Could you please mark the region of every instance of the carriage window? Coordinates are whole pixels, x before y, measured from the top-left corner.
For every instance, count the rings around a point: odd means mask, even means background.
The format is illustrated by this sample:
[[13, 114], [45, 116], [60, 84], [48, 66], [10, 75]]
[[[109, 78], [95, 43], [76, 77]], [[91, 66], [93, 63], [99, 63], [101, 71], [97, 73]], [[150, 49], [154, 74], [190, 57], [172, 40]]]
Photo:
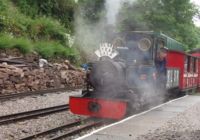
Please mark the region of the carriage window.
[[184, 65], [184, 72], [187, 72], [188, 70], [188, 58], [189, 57], [185, 56]]
[[197, 71], [196, 67], [197, 65], [196, 61], [197, 63], [197, 59], [195, 58], [193, 58], [194, 62], [193, 60], [193, 72], [196, 73]]
[[189, 56], [187, 56], [187, 72], [190, 72], [190, 65], [191, 57]]
[[190, 57], [190, 72], [194, 72], [194, 58], [192, 57]]

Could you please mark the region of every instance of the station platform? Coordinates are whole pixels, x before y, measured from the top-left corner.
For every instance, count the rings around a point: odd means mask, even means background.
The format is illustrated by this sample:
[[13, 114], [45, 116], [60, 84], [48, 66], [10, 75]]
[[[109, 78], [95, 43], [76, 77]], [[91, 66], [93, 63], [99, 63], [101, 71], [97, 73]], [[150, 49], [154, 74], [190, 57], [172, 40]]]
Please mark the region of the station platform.
[[170, 101], [144, 112], [129, 117], [125, 119], [95, 131], [89, 134], [79, 138], [76, 140], [131, 140], [135, 139], [140, 136], [148, 133], [154, 131], [162, 126], [163, 124], [177, 116], [179, 114], [184, 112], [194, 106], [200, 103], [200, 96], [190, 95], [186, 95], [186, 96]]

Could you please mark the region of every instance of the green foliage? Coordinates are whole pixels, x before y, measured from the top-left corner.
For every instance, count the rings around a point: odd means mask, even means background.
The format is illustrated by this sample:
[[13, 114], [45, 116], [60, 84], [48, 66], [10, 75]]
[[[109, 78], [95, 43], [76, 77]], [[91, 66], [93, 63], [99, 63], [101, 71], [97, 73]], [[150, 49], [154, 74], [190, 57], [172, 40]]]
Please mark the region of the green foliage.
[[48, 59], [49, 58], [54, 58], [52, 57], [57, 58], [55, 57], [64, 58], [68, 58], [70, 61], [75, 62], [76, 62], [77, 57], [76, 56], [76, 51], [72, 48], [67, 48], [60, 44], [61, 43], [55, 42], [47, 42], [43, 41], [41, 42], [37, 42], [35, 45], [35, 50], [43, 57]]
[[9, 13], [7, 13], [8, 9], [8, 2], [4, 0], [0, 0], [0, 32], [5, 31], [3, 30], [9, 27], [11, 23], [10, 24], [10, 20], [7, 14]]
[[[19, 12], [10, 1], [6, 0], [0, 0], [0, 2], [3, 2], [6, 7], [1, 13], [0, 11], [0, 32], [13, 34], [14, 36], [19, 37], [24, 36], [29, 38], [33, 40], [54, 40], [59, 42], [66, 46], [68, 45], [68, 38], [66, 38], [65, 33], [71, 32], [63, 26], [59, 21], [54, 19], [50, 17], [40, 17], [39, 14], [37, 18], [31, 18], [31, 16], [27, 16]], [[18, 1], [16, 2], [22, 3], [31, 2], [31, 0], [27, 1]], [[27, 6], [25, 9], [29, 10]]]
[[0, 35], [0, 49], [7, 49], [12, 47], [12, 40], [11, 36], [7, 35]]
[[31, 40], [29, 40], [25, 38], [16, 38], [12, 40], [12, 42], [13, 40], [12, 45], [13, 43], [12, 48], [17, 48], [21, 53], [26, 54], [31, 52], [33, 48], [32, 49], [32, 45], [30, 41]]
[[118, 16], [118, 18], [119, 24], [117, 25], [119, 29], [119, 31], [128, 31], [133, 30], [131, 31], [138, 30], [148, 30], [148, 26], [147, 24], [149, 23], [146, 23], [144, 15], [146, 11], [143, 9], [142, 10], [142, 6], [138, 3], [134, 3], [133, 5], [128, 4], [130, 3], [125, 3], [122, 8]]
[[[199, 13], [198, 12], [197, 8], [189, 1], [191, 0], [138, 0], [138, 2], [137, 2], [132, 5], [128, 5], [128, 4], [124, 6], [122, 11], [119, 16], [120, 22], [119, 27], [120, 25], [121, 30], [147, 30], [147, 29], [165, 33], [179, 41], [187, 45], [185, 49], [191, 49], [197, 46], [198, 43], [200, 43], [198, 38], [199, 38], [197, 31], [196, 32], [197, 29], [194, 24], [192, 20], [195, 14]], [[130, 14], [133, 13], [135, 14]]]
[[72, 29], [72, 23], [74, 19], [74, 9], [76, 6], [76, 4], [74, 0], [19, 0], [21, 1], [15, 0], [11, 0], [14, 2], [19, 6], [20, 11], [28, 16], [36, 18], [39, 16], [45, 16], [50, 17], [50, 16], [55, 18], [62, 22], [68, 30]]
[[105, 0], [94, 0], [96, 1], [92, 0], [79, 0], [80, 13], [84, 15], [82, 15], [83, 17], [83, 18], [93, 22], [95, 22], [99, 20], [103, 13], [102, 12], [104, 8], [104, 4]]
[[43, 57], [45, 58], [49, 58], [54, 56], [54, 49], [52, 43], [44, 42], [39, 42], [35, 44], [35, 48], [38, 53]]
[[13, 0], [13, 2], [17, 4], [17, 7], [18, 5], [22, 13], [31, 17], [34, 17], [38, 14], [39, 8], [37, 5], [37, 2], [36, 1], [28, 0]]
[[20, 52], [24, 54], [32, 52], [33, 50], [37, 52], [44, 58], [48, 58], [46, 59], [53, 58], [66, 58], [70, 60], [72, 62], [76, 63], [78, 59], [77, 56], [77, 50], [73, 49], [74, 48], [65, 47], [61, 44], [58, 42], [50, 41], [39, 41], [35, 43], [30, 41], [29, 39], [23, 38], [14, 38], [13, 36], [6, 34], [0, 34], [0, 49], [10, 49], [15, 48], [19, 50]]
[[38, 18], [34, 20], [30, 23], [29, 29], [31, 38], [35, 39], [36, 40], [42, 39], [51, 40], [57, 40], [55, 39], [62, 41], [60, 42], [64, 42], [65, 41], [64, 34], [66, 31], [66, 29], [58, 22], [52, 19], [43, 17], [42, 18]]
[[[78, 4], [73, 0], [0, 0], [0, 48], [18, 48], [23, 53], [27, 53], [34, 49], [45, 58], [58, 57], [64, 57], [75, 61], [79, 60], [77, 50], [68, 47], [68, 39], [65, 34], [72, 34], [74, 30], [73, 26], [75, 14], [78, 11], [86, 22], [93, 23], [98, 22], [101, 17], [105, 14], [104, 4], [106, 0], [78, 0]], [[195, 27], [192, 19], [195, 14], [199, 14], [197, 8], [188, 0], [138, 0], [133, 4], [125, 3], [120, 12], [118, 18], [119, 23], [117, 26], [119, 31], [142, 30], [152, 30], [164, 33], [187, 45], [185, 50], [189, 50], [194, 47], [199, 46], [200, 42], [200, 28]]]
[[[30, 52], [34, 50], [39, 53], [42, 57], [47, 58], [65, 58], [69, 59], [74, 62], [78, 61], [77, 60], [77, 50], [68, 47], [68, 39], [66, 35], [67, 34], [72, 31], [71, 26], [72, 23], [75, 3], [74, 0], [42, 0], [44, 1], [38, 0], [0, 0], [0, 49], [10, 49], [14, 48], [18, 49], [21, 53], [25, 54]], [[64, 25], [61, 24], [64, 23]]]
[[1, 12], [6, 10], [7, 6], [6, 7], [6, 2], [2, 0], [0, 0], [0, 10]]
[[54, 0], [54, 4], [52, 8], [52, 16], [54, 17], [63, 23], [67, 29], [73, 31], [73, 28], [74, 16], [77, 5], [76, 6], [75, 0]]
[[18, 10], [16, 10], [10, 1], [5, 0], [1, 0], [1, 1], [6, 2], [6, 9], [0, 13], [0, 24], [2, 25], [1, 28], [1, 32], [7, 33], [11, 33], [15, 36], [19, 36], [18, 37], [22, 36], [26, 36], [28, 31], [27, 28], [32, 20], [31, 18], [27, 17], [24, 15], [18, 12]]
[[29, 53], [31, 52], [33, 48], [32, 47], [30, 40], [29, 40], [25, 38], [13, 38], [12, 36], [4, 34], [0, 35], [0, 49], [10, 49], [15, 48], [19, 50], [20, 52], [24, 54]]

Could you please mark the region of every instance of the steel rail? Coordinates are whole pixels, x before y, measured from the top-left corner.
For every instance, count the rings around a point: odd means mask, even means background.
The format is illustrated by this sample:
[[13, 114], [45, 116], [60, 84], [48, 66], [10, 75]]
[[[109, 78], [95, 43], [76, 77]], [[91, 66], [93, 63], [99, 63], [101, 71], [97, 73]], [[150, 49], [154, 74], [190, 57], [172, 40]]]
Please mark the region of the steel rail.
[[72, 90], [74, 90], [74, 89], [67, 87], [69, 88], [63, 88], [51, 89], [36, 91], [31, 91], [19, 93], [13, 93], [0, 95], [0, 101], [3, 101], [15, 98], [20, 98], [32, 95], [41, 95], [50, 93], [61, 92]]
[[103, 122], [101, 121], [97, 122], [90, 123], [78, 128], [67, 132], [61, 135], [54, 137], [48, 140], [58, 140], [72, 136], [78, 134], [83, 131], [91, 129], [91, 128], [99, 126], [103, 124]]
[[11, 114], [3, 116], [0, 116], [0, 125], [12, 123], [18, 121], [29, 119], [31, 119], [35, 117], [48, 115], [54, 113], [65, 111], [69, 109], [69, 105], [67, 104], [63, 105], [56, 106], [40, 109], [24, 112], [17, 113], [15, 114]]
[[82, 124], [84, 122], [86, 122], [90, 120], [88, 118], [83, 120], [78, 120], [68, 123], [64, 124], [64, 125], [52, 128], [38, 133], [31, 135], [28, 136], [20, 139], [18, 140], [28, 140], [40, 137], [41, 136], [47, 135], [52, 133], [63, 129], [72, 127]]

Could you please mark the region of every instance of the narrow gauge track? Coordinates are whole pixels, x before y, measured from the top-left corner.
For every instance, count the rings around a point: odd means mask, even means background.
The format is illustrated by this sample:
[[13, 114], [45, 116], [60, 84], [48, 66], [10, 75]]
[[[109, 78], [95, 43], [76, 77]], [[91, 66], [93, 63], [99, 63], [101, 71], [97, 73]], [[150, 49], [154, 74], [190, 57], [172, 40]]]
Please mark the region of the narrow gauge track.
[[63, 105], [56, 106], [40, 109], [28, 111], [26, 112], [22, 112], [14, 114], [7, 115], [3, 116], [0, 116], [0, 125], [8, 124], [11, 123], [24, 120], [29, 119], [31, 119], [35, 117], [43, 116], [48, 115], [50, 114], [64, 111], [69, 110], [69, 105], [67, 104]]
[[15, 98], [20, 98], [33, 95], [40, 95], [47, 94], [51, 93], [60, 92], [66, 91], [73, 90], [72, 88], [58, 88], [56, 89], [51, 89], [36, 91], [23, 92], [23, 93], [4, 94], [0, 96], [0, 101], [4, 101]]
[[[45, 139], [45, 138], [49, 140], [57, 140], [69, 137], [75, 135], [79, 134], [79, 133], [101, 125], [103, 125], [103, 121], [94, 121], [93, 119], [89, 118], [82, 120], [78, 120], [68, 123], [65, 124], [61, 126], [56, 127], [46, 130], [42, 132], [37, 133], [20, 139], [18, 140], [24, 140], [41, 139]], [[57, 135], [56, 135], [57, 131], [58, 132], [63, 134]]]

